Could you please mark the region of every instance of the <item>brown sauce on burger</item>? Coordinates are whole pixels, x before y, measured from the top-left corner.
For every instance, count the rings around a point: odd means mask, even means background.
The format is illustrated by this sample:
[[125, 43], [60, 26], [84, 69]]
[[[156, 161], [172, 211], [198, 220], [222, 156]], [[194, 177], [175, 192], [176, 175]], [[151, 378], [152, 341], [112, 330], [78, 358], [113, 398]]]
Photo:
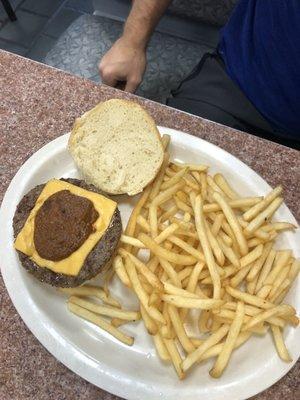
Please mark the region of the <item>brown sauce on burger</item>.
[[82, 245], [94, 230], [93, 225], [99, 216], [93, 205], [92, 201], [84, 197], [75, 195], [67, 190], [62, 190], [50, 196], [43, 204], [38, 211], [35, 217], [34, 232], [34, 244], [37, 252], [42, 258], [53, 261], [58, 261], [67, 258]]

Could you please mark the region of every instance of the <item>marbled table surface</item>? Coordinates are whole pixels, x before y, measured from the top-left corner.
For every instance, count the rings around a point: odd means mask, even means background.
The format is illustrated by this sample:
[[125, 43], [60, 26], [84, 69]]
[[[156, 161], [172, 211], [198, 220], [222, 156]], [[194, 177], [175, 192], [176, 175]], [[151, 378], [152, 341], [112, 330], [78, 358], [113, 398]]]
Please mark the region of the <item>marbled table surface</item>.
[[[139, 102], [151, 113], [157, 124], [181, 130], [204, 139], [219, 146], [239, 158], [256, 171], [272, 186], [281, 183], [285, 190], [285, 201], [298, 221], [300, 220], [299, 196], [300, 192], [300, 152], [223, 126], [129, 94], [73, 76], [21, 57], [0, 50], [0, 117], [1, 121], [0, 144], [0, 202], [11, 180], [24, 161], [45, 144], [60, 135], [70, 130], [75, 118], [101, 101], [114, 97], [132, 99]], [[66, 399], [115, 400], [118, 398], [92, 385], [73, 373], [48, 353], [26, 327], [11, 302], [1, 277], [0, 280], [0, 400], [61, 400]], [[299, 360], [289, 373], [269, 389], [253, 398], [257, 400], [293, 400], [300, 399], [300, 365]]]

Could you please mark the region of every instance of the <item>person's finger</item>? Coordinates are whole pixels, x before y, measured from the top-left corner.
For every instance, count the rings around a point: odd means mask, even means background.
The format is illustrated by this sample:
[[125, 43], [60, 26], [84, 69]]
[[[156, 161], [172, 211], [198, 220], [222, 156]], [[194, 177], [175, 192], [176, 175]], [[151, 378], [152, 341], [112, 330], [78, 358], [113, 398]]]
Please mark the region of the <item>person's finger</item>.
[[132, 78], [127, 81], [124, 91], [125, 90], [127, 92], [134, 93], [137, 89], [141, 82], [141, 79], [136, 78]]
[[104, 66], [100, 63], [99, 65], [99, 69], [100, 77], [103, 83], [109, 86], [115, 87], [118, 81], [117, 77], [116, 76], [111, 69], [108, 68]]

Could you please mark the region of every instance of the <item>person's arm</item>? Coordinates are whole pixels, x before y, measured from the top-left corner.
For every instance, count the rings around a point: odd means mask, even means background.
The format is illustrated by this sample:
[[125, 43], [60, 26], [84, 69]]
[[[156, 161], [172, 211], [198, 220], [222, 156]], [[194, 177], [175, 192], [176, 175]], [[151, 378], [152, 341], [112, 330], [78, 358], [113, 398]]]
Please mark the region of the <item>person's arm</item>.
[[131, 11], [125, 24], [122, 36], [118, 39], [107, 53], [103, 57], [99, 64], [99, 71], [103, 83], [114, 87], [120, 82], [126, 82], [125, 87], [125, 91], [134, 92], [141, 82], [146, 66], [146, 48], [149, 40], [159, 20], [172, 0], [134, 0]]

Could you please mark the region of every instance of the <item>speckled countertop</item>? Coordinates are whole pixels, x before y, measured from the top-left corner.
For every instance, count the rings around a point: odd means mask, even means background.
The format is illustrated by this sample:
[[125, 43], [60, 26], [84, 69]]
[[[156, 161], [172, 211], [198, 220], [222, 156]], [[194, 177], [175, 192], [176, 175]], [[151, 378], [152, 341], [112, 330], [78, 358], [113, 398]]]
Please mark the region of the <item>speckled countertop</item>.
[[[0, 50], [0, 117], [1, 121], [0, 144], [0, 202], [13, 176], [28, 157], [45, 144], [63, 133], [69, 131], [75, 118], [101, 101], [114, 97], [134, 99], [144, 105], [158, 124], [188, 132], [211, 142], [223, 148], [243, 161], [257, 172], [272, 186], [281, 183], [285, 189], [285, 200], [299, 222], [300, 218], [300, 152], [234, 130], [119, 91], [105, 86], [100, 86], [93, 83]], [[29, 331], [17, 313], [9, 298], [1, 278], [0, 280], [0, 400], [71, 400], [75, 399], [104, 400], [116, 400], [117, 398], [92, 385], [70, 371], [47, 352]], [[255, 400], [295, 400], [300, 398], [300, 365], [299, 360], [292, 370], [276, 384], [266, 391], [254, 397]]]

